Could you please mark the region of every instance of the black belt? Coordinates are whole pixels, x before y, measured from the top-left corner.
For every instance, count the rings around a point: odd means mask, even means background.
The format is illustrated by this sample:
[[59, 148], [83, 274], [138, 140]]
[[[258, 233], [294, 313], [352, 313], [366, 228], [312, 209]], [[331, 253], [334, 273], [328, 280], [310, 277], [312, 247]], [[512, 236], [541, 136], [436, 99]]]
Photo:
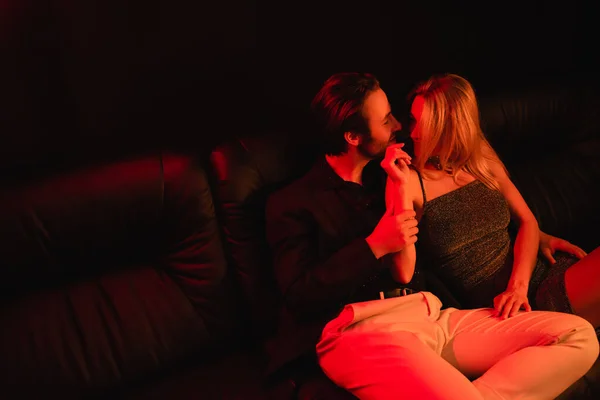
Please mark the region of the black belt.
[[418, 292], [408, 287], [400, 287], [391, 290], [385, 291], [380, 291], [379, 294], [379, 299], [385, 299], [389, 298], [400, 297], [415, 293]]

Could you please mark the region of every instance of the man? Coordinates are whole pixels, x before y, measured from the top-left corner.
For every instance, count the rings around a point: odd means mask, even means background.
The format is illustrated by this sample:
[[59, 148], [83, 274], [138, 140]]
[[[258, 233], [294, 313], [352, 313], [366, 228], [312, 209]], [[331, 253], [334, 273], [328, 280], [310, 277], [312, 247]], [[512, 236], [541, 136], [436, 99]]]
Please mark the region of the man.
[[[598, 355], [598, 344], [594, 330], [585, 320], [572, 315], [540, 312], [522, 313], [507, 320], [496, 318], [493, 309], [470, 310], [442, 309], [439, 300], [429, 292], [393, 298], [407, 292], [400, 283], [411, 279], [414, 271], [398, 271], [395, 267], [397, 258], [413, 256], [418, 229], [414, 211], [397, 193], [386, 193], [386, 175], [374, 160], [386, 156], [381, 165], [387, 168], [405, 168], [411, 159], [394, 140], [402, 125], [394, 118], [385, 93], [374, 76], [369, 74], [343, 73], [330, 76], [313, 101], [312, 110], [320, 129], [323, 156], [305, 176], [272, 196], [267, 205], [267, 236], [273, 251], [275, 275], [284, 300], [278, 336], [269, 343], [270, 361], [268, 372], [281, 371], [291, 377], [317, 363], [334, 382], [361, 398], [374, 399], [399, 398], [514, 398], [553, 398], [586, 372]], [[480, 377], [471, 383], [465, 376]]]

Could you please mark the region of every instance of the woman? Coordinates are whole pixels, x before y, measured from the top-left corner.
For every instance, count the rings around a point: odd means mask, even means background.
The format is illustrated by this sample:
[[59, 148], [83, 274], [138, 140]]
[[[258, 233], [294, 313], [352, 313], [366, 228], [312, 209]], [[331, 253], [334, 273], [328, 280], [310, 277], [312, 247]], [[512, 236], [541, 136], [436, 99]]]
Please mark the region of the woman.
[[[425, 267], [433, 268], [467, 307], [494, 306], [502, 318], [515, 315], [519, 309], [531, 310], [531, 306], [538, 309], [574, 313], [584, 317], [596, 327], [600, 326], [600, 248], [587, 255], [575, 245], [567, 247], [572, 254], [557, 255], [554, 265], [537, 257], [540, 233], [537, 221], [517, 189], [510, 179], [504, 166], [486, 139], [480, 127], [478, 107], [474, 91], [468, 81], [457, 75], [448, 74], [430, 79], [414, 88], [411, 110], [411, 137], [414, 143], [414, 161], [397, 146], [388, 151], [396, 152], [396, 163], [382, 163], [394, 188], [404, 195], [391, 196], [387, 199], [403, 208], [412, 203], [419, 220], [419, 245], [418, 256]], [[396, 276], [407, 277], [401, 271], [410, 271], [414, 266], [414, 258], [396, 256]], [[511, 240], [508, 229], [511, 218], [518, 224], [516, 239]]]

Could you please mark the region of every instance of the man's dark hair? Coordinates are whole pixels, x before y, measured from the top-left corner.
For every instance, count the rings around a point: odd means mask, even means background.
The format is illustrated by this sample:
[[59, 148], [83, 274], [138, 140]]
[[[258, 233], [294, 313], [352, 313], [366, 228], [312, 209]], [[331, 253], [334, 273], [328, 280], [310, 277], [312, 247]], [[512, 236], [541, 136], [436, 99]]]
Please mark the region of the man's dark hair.
[[328, 78], [311, 103], [311, 109], [318, 129], [320, 129], [322, 149], [325, 154], [333, 156], [340, 155], [347, 151], [347, 143], [344, 137], [344, 133], [349, 131], [364, 135], [369, 135], [368, 124], [361, 112], [364, 101], [368, 94], [380, 88], [378, 80], [373, 75], [366, 73], [337, 73]]

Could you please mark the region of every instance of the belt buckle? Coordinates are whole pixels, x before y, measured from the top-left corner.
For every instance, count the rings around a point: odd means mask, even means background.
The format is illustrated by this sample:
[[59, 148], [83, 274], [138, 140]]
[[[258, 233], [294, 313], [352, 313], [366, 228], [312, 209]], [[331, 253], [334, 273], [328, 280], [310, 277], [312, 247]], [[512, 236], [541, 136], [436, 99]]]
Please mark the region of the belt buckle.
[[[387, 292], [388, 295], [387, 298], [400, 297], [406, 296], [414, 293], [414, 291], [410, 288], [404, 287], [406, 288], [397, 288], [391, 291]], [[386, 292], [380, 290], [379, 295], [381, 300], [385, 299], [386, 298]]]

